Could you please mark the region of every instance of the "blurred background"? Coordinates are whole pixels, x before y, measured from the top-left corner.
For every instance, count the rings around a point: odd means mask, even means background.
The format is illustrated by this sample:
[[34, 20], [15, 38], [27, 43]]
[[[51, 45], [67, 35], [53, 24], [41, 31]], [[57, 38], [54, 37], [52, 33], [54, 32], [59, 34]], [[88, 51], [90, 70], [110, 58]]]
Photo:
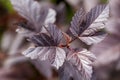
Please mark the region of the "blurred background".
[[[21, 53], [23, 51], [28, 48], [29, 45], [31, 45], [30, 43], [26, 41], [25, 37], [19, 34], [17, 34], [16, 29], [17, 28], [14, 24], [24, 19], [15, 12], [9, 0], [0, 0], [0, 80], [59, 80], [57, 71], [53, 69], [53, 74], [54, 78], [50, 79], [48, 79], [44, 76], [48, 74], [47, 73], [41, 72], [32, 64], [32, 62], [25, 58]], [[117, 38], [115, 37], [114, 39], [116, 40], [112, 40], [113, 38], [113, 34], [111, 38], [111, 35], [110, 35], [108, 39], [106, 41], [102, 41], [100, 44], [94, 45], [89, 49], [93, 52], [94, 52], [95, 55], [100, 56], [101, 63], [104, 63], [102, 64], [97, 64], [96, 62], [95, 71], [94, 75], [93, 80], [120, 80], [120, 45], [115, 46], [117, 45], [115, 44], [120, 44], [120, 40]], [[69, 26], [73, 16], [76, 11], [81, 7], [83, 7], [88, 11], [93, 7], [98, 4], [105, 4], [109, 1], [105, 0], [35, 0], [37, 1], [56, 10], [57, 14], [56, 19], [57, 20], [55, 24], [59, 27], [65, 31]], [[105, 52], [105, 50], [106, 48], [103, 49], [103, 45], [104, 47], [105, 45], [109, 45], [107, 47], [108, 51], [107, 52]], [[110, 61], [106, 61], [107, 57], [113, 57]], [[107, 53], [109, 54], [104, 58], [102, 57], [106, 55], [101, 55]], [[116, 57], [114, 57], [115, 55], [112, 54], [112, 52], [117, 54]], [[115, 51], [111, 49], [115, 48]], [[119, 5], [119, 9], [120, 9], [120, 5], [118, 4]], [[112, 51], [109, 51], [109, 50], [112, 50]], [[116, 33], [119, 34], [120, 34], [120, 33]], [[102, 49], [101, 48], [102, 45]]]

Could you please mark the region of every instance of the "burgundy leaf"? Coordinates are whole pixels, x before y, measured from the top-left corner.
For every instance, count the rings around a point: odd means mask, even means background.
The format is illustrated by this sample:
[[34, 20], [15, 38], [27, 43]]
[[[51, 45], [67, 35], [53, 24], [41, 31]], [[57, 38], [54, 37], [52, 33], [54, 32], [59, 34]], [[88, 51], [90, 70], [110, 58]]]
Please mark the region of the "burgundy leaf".
[[[110, 11], [109, 6], [108, 4], [106, 7], [105, 5], [105, 7], [101, 13], [100, 15], [99, 13], [99, 15], [93, 22], [90, 26], [89, 28], [96, 28], [96, 27], [102, 29], [100, 28], [104, 28], [106, 23], [107, 22], [110, 15], [109, 9]], [[102, 5], [101, 4], [101, 6], [102, 6]], [[104, 6], [104, 5], [103, 4], [103, 6]], [[100, 27], [98, 27], [98, 26], [99, 26]]]
[[[42, 26], [49, 23], [54, 23], [55, 22], [55, 18], [56, 14], [54, 10], [50, 8], [46, 8], [41, 6], [37, 1], [31, 0], [10, 0], [15, 10], [23, 17], [28, 20], [28, 24], [25, 25], [27, 26], [22, 26], [20, 27], [26, 28], [27, 27], [29, 29], [34, 26], [34, 30], [36, 30], [36, 32], [42, 31], [41, 30]], [[31, 25], [28, 25], [29, 24]]]
[[106, 32], [102, 31], [105, 27], [106, 22], [107, 23], [109, 15], [109, 6], [103, 5], [99, 5], [95, 7], [96, 8], [91, 9], [91, 11], [86, 14], [84, 10], [82, 9], [77, 12], [73, 18], [72, 22], [71, 23], [70, 31], [73, 35], [77, 37], [84, 42], [89, 45], [94, 44], [92, 43], [97, 43], [104, 39], [105, 35], [105, 33]]
[[104, 29], [108, 20], [109, 16], [109, 6], [106, 6], [106, 7], [103, 11], [98, 17], [99, 18], [96, 18], [94, 22], [90, 25], [91, 26], [87, 28], [89, 29], [87, 29], [82, 33], [81, 37], [79, 37], [80, 40], [81, 38], [81, 40], [89, 45], [100, 42], [101, 41], [105, 38], [106, 34], [104, 31]]
[[[86, 28], [87, 28], [100, 16], [106, 7], [106, 5], [99, 5], [95, 7], [96, 8], [91, 9], [91, 11], [87, 13], [86, 20]], [[99, 19], [101, 19], [100, 17]]]
[[53, 39], [55, 43], [55, 44], [59, 44], [61, 41], [63, 37], [63, 34], [61, 30], [56, 27], [58, 26], [51, 24], [49, 24], [47, 28], [46, 28], [48, 32]]
[[103, 30], [105, 29], [100, 28], [102, 29], [98, 28], [99, 29], [95, 28], [90, 28], [86, 30], [81, 36], [82, 37], [79, 37], [80, 40], [84, 42], [88, 45], [91, 45], [99, 42], [103, 40], [104, 38], [105, 40], [106, 35], [107, 35], [105, 31]]
[[30, 42], [31, 41], [37, 45], [38, 46], [58, 46], [60, 43], [63, 37], [63, 35], [60, 29], [58, 29], [55, 25], [51, 24], [49, 24], [47, 28], [45, 28], [48, 33], [49, 34], [42, 33], [35, 35], [30, 38]]
[[103, 29], [105, 28], [101, 28], [97, 27], [95, 28], [89, 28], [86, 30], [85, 31], [81, 36], [82, 37], [89, 37], [102, 35], [106, 34], [105, 30]]
[[58, 69], [61, 65], [62, 66], [65, 59], [66, 55], [65, 51], [61, 48], [57, 47], [37, 47], [35, 48], [30, 48], [23, 52], [23, 53], [26, 57], [30, 57], [32, 59], [37, 59], [43, 61], [48, 60], [52, 65]]
[[82, 80], [82, 77], [80, 73], [77, 69], [76, 66], [75, 66], [71, 63], [69, 61], [65, 61], [62, 67], [60, 67], [59, 72], [60, 80]]
[[95, 59], [97, 57], [93, 56], [95, 55], [85, 49], [81, 50], [83, 51], [75, 52], [70, 52], [72, 53], [68, 54], [67, 59], [68, 60], [75, 65], [80, 72], [83, 79], [84, 80], [90, 80], [91, 79], [93, 70], [92, 69], [92, 63]]
[[52, 38], [46, 34], [42, 33], [41, 34], [35, 35], [30, 38], [30, 41], [34, 43], [35, 45], [40, 46], [57, 46], [57, 44], [55, 44], [54, 40], [52, 39], [54, 38]]
[[80, 8], [82, 9], [78, 10], [72, 19], [71, 23], [70, 30], [74, 36], [77, 36], [81, 33], [79, 33], [81, 28], [83, 28], [79, 26], [82, 24], [82, 23], [84, 19], [86, 13], [84, 9]]
[[[73, 35], [77, 36], [83, 33], [96, 19], [97, 18], [98, 18], [101, 13], [102, 13], [106, 6], [107, 5], [100, 5], [98, 6], [94, 7], [96, 8], [91, 9], [91, 11], [86, 14], [86, 12], [82, 9], [78, 10], [78, 11], [73, 18], [73, 20], [72, 20], [70, 29], [73, 34]], [[99, 19], [101, 19], [100, 17]]]
[[84, 42], [88, 45], [91, 45], [99, 42], [105, 39], [106, 35], [106, 34], [102, 35], [95, 36], [83, 37], [79, 37], [80, 40]]

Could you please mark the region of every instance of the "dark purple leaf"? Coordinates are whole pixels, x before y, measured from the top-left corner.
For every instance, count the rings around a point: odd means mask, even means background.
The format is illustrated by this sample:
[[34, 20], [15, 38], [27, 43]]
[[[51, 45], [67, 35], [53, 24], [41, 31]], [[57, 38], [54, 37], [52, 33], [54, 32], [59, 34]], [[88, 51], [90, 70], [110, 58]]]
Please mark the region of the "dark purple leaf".
[[[106, 7], [101, 13], [93, 22], [88, 28], [89, 29], [87, 29], [83, 32], [79, 38], [80, 39], [84, 42], [88, 44], [89, 45], [100, 42], [101, 41], [105, 38], [106, 34], [106, 32], [104, 30], [105, 27], [109, 17], [109, 6], [106, 6]], [[102, 5], [100, 8], [101, 10]], [[93, 10], [94, 12], [94, 9]]]
[[35, 35], [30, 38], [30, 41], [34, 42], [37, 46], [58, 46], [60, 43], [63, 37], [63, 35], [61, 31], [61, 30], [58, 29], [55, 25], [51, 24], [50, 24], [46, 27], [44, 27], [48, 33], [49, 34], [42, 33]]
[[73, 35], [77, 37], [84, 42], [89, 45], [94, 44], [92, 43], [97, 43], [104, 39], [105, 35], [105, 32], [103, 31], [99, 31], [102, 30], [105, 28], [105, 25], [108, 19], [109, 15], [109, 6], [103, 5], [99, 5], [95, 7], [96, 8], [91, 9], [91, 11], [86, 14], [84, 10], [82, 8], [80, 13], [79, 11], [78, 11], [73, 18], [73, 22], [72, 20], [70, 30]]
[[101, 41], [106, 37], [106, 33], [102, 27], [100, 30], [99, 26], [97, 29], [97, 27], [95, 28], [90, 28], [86, 30], [85, 31], [81, 36], [81, 37], [78, 38], [84, 42], [89, 45], [100, 42]]
[[89, 28], [80, 36], [83, 37], [89, 37], [102, 35], [106, 34], [105, 30], [103, 28], [99, 29], [101, 28]]
[[37, 59], [43, 61], [48, 60], [52, 65], [58, 69], [59, 67], [63, 65], [66, 55], [65, 51], [61, 48], [57, 47], [38, 47], [34, 48], [30, 48], [23, 52], [23, 53], [26, 57], [30, 57], [32, 59]]
[[82, 23], [84, 19], [86, 14], [85, 10], [81, 8], [82, 9], [78, 10], [72, 19], [71, 23], [70, 30], [74, 36], [78, 36], [81, 28], [83, 28], [79, 26], [82, 24]]
[[71, 63], [75, 65], [80, 72], [83, 80], [90, 80], [91, 79], [93, 70], [92, 69], [92, 64], [96, 57], [94, 56], [95, 55], [85, 49], [82, 50], [74, 52], [70, 52], [67, 57], [67, 60], [71, 62]]
[[60, 80], [82, 80], [82, 78], [80, 77], [82, 77], [80, 73], [74, 65], [68, 61], [65, 61], [62, 67], [60, 67], [59, 72]]
[[57, 46], [57, 44], [55, 44], [54, 40], [52, 39], [54, 38], [52, 38], [46, 34], [42, 33], [41, 34], [35, 35], [30, 38], [30, 41], [34, 43], [35, 45], [40, 46]]
[[49, 24], [47, 28], [46, 28], [48, 32], [53, 39], [55, 43], [55, 44], [59, 44], [61, 41], [63, 37], [63, 34], [61, 30], [57, 28], [58, 27], [52, 24]]
[[96, 8], [91, 9], [91, 11], [87, 13], [86, 18], [86, 26], [85, 30], [87, 28], [99, 17], [106, 7], [106, 5], [99, 5], [95, 7]]
[[55, 18], [56, 14], [54, 10], [49, 8], [42, 7], [37, 1], [31, 0], [10, 0], [14, 8], [20, 15], [26, 19], [27, 19], [27, 20], [30, 25], [28, 26], [29, 25], [23, 26], [20, 27], [31, 29], [29, 28], [34, 27], [34, 29], [36, 32], [40, 32], [42, 28], [43, 25], [50, 23], [54, 23], [55, 22]]

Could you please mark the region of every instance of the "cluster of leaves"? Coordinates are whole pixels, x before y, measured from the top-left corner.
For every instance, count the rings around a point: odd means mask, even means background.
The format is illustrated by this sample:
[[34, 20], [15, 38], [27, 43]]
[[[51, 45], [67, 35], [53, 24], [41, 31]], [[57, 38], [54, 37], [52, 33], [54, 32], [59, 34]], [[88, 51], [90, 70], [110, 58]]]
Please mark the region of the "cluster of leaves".
[[27, 20], [27, 22], [23, 22], [16, 24], [20, 27], [16, 30], [20, 33], [23, 33], [28, 39], [31, 42], [35, 44], [35, 46], [29, 48], [25, 51], [23, 53], [26, 57], [30, 57], [32, 59], [37, 59], [41, 61], [47, 61], [54, 67], [59, 70], [61, 80], [72, 80], [70, 79], [79, 80], [89, 80], [91, 79], [93, 70], [92, 69], [92, 63], [94, 62], [95, 58], [94, 54], [93, 54], [86, 49], [82, 48], [82, 47], [78, 49], [71, 48], [70, 44], [77, 39], [79, 39], [84, 42], [88, 45], [93, 45], [91, 44], [97, 43], [104, 39], [104, 38], [106, 35], [105, 31], [104, 33], [104, 28], [109, 16], [109, 6], [107, 5], [99, 5], [92, 9], [87, 13], [86, 12], [83, 8], [77, 11], [72, 20], [69, 28], [67, 32], [64, 32], [59, 29], [54, 23], [55, 23], [56, 12], [53, 9], [49, 8], [43, 6], [37, 2], [33, 0], [10, 0], [14, 8], [21, 16]]
[[[120, 23], [119, 19], [120, 19], [119, 15], [120, 13], [120, 9], [117, 7], [120, 7], [120, 3], [119, 0], [110, 0], [110, 1], [111, 17], [108, 22], [106, 26], [106, 29], [109, 34], [106, 37], [103, 41], [93, 46], [92, 47], [91, 51], [98, 55], [97, 59], [98, 61], [95, 65], [96, 70], [94, 74], [96, 78], [95, 80], [119, 80], [120, 78], [118, 75], [120, 75]], [[104, 76], [105, 75], [107, 76]]]

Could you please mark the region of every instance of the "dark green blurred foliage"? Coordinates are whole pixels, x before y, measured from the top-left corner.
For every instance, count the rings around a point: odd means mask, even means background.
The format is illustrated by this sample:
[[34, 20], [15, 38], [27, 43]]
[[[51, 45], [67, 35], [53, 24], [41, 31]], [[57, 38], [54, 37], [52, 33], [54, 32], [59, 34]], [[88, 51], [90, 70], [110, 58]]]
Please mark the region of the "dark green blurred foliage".
[[13, 13], [13, 10], [9, 0], [0, 0], [0, 42], [1, 44], [1, 39], [2, 35], [7, 28], [7, 26], [9, 15]]
[[57, 5], [63, 2], [64, 4], [65, 2], [66, 7], [67, 17], [66, 15], [67, 19], [66, 23], [69, 23], [70, 22], [72, 17], [73, 17], [74, 13], [74, 11], [70, 5], [65, 1], [67, 0], [51, 0], [51, 2]]
[[7, 9], [9, 13], [12, 13], [13, 11], [11, 4], [9, 0], [0, 0], [0, 5], [2, 5]]
[[107, 0], [102, 0], [99, 2], [103, 3], [107, 3], [109, 1]]

